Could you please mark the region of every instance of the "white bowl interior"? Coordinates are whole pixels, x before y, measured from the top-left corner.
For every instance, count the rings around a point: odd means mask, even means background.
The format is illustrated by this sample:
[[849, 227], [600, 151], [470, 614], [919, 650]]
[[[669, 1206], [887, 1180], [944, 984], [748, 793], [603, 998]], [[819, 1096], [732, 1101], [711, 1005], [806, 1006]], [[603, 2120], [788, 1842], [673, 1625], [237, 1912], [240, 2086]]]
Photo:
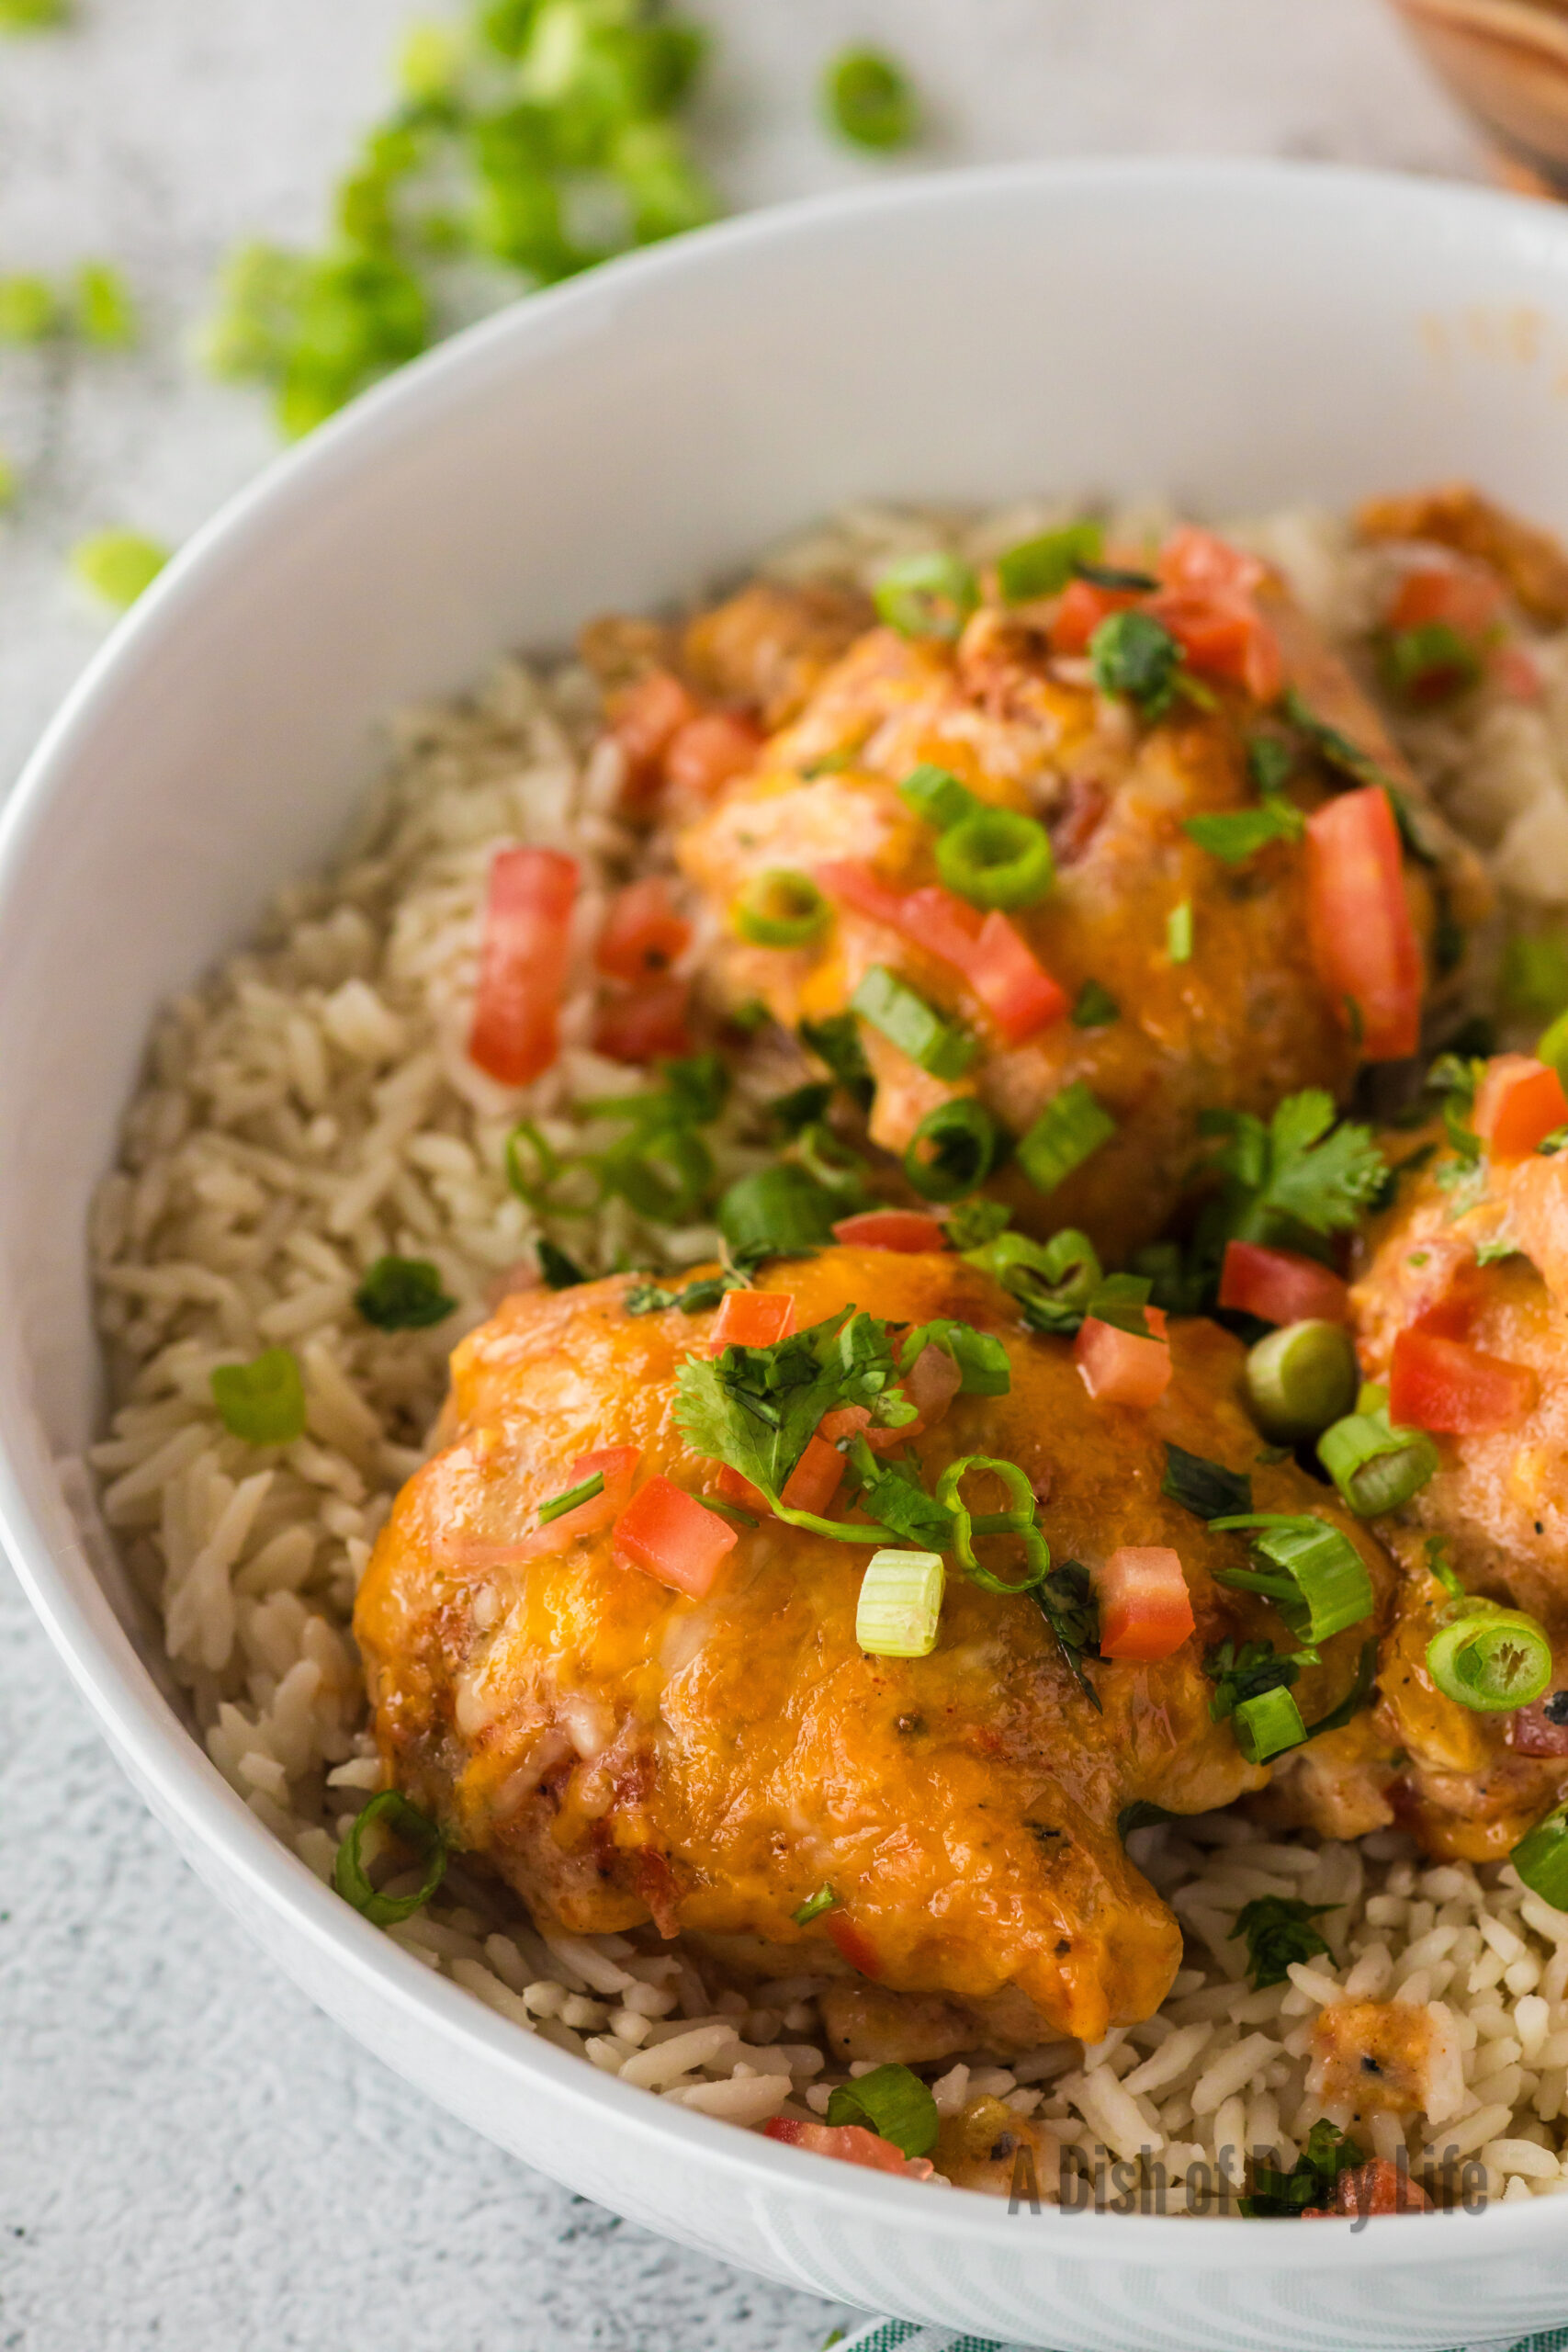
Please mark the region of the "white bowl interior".
[[1031, 169], [919, 183], [743, 221], [525, 304], [409, 372], [288, 460], [187, 550], [98, 662], [29, 769], [0, 835], [0, 1510], [10, 1552], [128, 1768], [202, 1871], [299, 1981], [389, 2060], [529, 2160], [693, 2243], [856, 2301], [1056, 2346], [1431, 2346], [1558, 2321], [1568, 2303], [1568, 2252], [1549, 2204], [1367, 2233], [1026, 2218], [852, 2175], [662, 2108], [517, 2036], [387, 1947], [274, 1845], [180, 1731], [136, 1656], [134, 1623], [69, 1464], [93, 1429], [100, 1392], [84, 1267], [84, 1222], [157, 1003], [243, 935], [276, 884], [329, 852], [375, 762], [378, 721], [395, 704], [476, 678], [499, 647], [560, 645], [588, 614], [676, 598], [835, 505], [869, 497], [991, 502], [1034, 491], [1165, 492], [1201, 514], [1352, 498], [1373, 489], [1463, 474], [1546, 522], [1568, 526], [1568, 223], [1545, 209], [1457, 190], [1312, 170], [1128, 165]]

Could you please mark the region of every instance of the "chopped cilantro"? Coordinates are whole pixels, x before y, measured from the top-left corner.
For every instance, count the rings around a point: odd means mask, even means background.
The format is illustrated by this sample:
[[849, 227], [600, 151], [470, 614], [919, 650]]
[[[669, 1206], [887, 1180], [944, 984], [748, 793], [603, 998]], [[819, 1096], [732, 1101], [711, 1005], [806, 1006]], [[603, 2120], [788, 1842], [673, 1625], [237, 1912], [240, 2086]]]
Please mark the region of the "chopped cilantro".
[[1201, 1115], [1201, 1133], [1224, 1139], [1213, 1162], [1226, 1180], [1215, 1214], [1208, 1218], [1206, 1237], [1212, 1245], [1231, 1238], [1302, 1245], [1302, 1236], [1323, 1236], [1352, 1227], [1376, 1198], [1387, 1174], [1387, 1166], [1367, 1126], [1348, 1121], [1336, 1125], [1334, 1101], [1325, 1090], [1308, 1089], [1284, 1099], [1267, 1125], [1248, 1112], [1212, 1111]]
[[825, 1884], [801, 1904], [792, 1916], [795, 1924], [804, 1927], [839, 1904], [840, 1898], [830, 1884]]
[[824, 1119], [835, 1092], [831, 1083], [810, 1081], [772, 1100], [764, 1106], [769, 1119], [784, 1136], [792, 1139]]
[[1071, 1020], [1078, 1028], [1092, 1029], [1110, 1024], [1120, 1017], [1120, 1007], [1116, 1000], [1096, 980], [1090, 978], [1084, 982], [1072, 1008]]
[[1259, 732], [1249, 738], [1247, 746], [1247, 764], [1249, 777], [1255, 787], [1266, 800], [1282, 793], [1295, 763], [1292, 746], [1279, 738]]
[[1316, 716], [1294, 685], [1287, 688], [1280, 706], [1288, 720], [1328, 764], [1361, 784], [1388, 785], [1389, 779], [1377, 761], [1335, 727]]
[[1250, 1476], [1234, 1471], [1167, 1441], [1165, 1471], [1160, 1492], [1204, 1521], [1250, 1512], [1252, 1506]]
[[1183, 650], [1165, 626], [1149, 613], [1133, 608], [1111, 614], [1097, 626], [1089, 645], [1095, 683], [1101, 693], [1129, 699], [1145, 719], [1156, 720], [1168, 709], [1176, 692], [1175, 680], [1184, 660]]
[[847, 1012], [817, 1021], [802, 1021], [798, 1033], [803, 1045], [827, 1065], [837, 1083], [863, 1112], [870, 1109], [874, 1092], [874, 1081], [864, 1053], [855, 1015]]
[[1094, 1684], [1085, 1670], [1084, 1658], [1099, 1657], [1100, 1623], [1098, 1602], [1087, 1566], [1074, 1558], [1058, 1564], [1032, 1591], [1055, 1635], [1063, 1657], [1080, 1690], [1099, 1712], [1103, 1710]]
[[568, 1254], [547, 1238], [541, 1237], [536, 1241], [536, 1250], [541, 1276], [548, 1288], [557, 1291], [583, 1284], [591, 1278]]
[[637, 1317], [675, 1308], [689, 1316], [716, 1306], [727, 1291], [742, 1285], [728, 1273], [697, 1279], [675, 1292], [650, 1282], [635, 1284], [626, 1292], [623, 1303], [626, 1314]]
[[1310, 1923], [1337, 1905], [1310, 1905], [1299, 1899], [1267, 1895], [1248, 1901], [1236, 1914], [1232, 1935], [1247, 1940], [1248, 1972], [1255, 1989], [1259, 1990], [1287, 1981], [1289, 1966], [1331, 1951], [1328, 1943]]
[[458, 1302], [445, 1292], [438, 1268], [431, 1261], [385, 1254], [371, 1265], [355, 1296], [355, 1306], [364, 1320], [383, 1330], [416, 1329], [433, 1327], [455, 1312]]
[[1183, 830], [1201, 847], [1228, 865], [1241, 865], [1272, 840], [1300, 841], [1305, 833], [1305, 817], [1288, 800], [1277, 797], [1258, 808], [1203, 815], [1183, 820]]
[[1322, 2119], [1313, 2126], [1303, 2152], [1289, 2172], [1261, 2162], [1254, 2166], [1250, 2191], [1237, 2201], [1246, 2218], [1298, 2218], [1309, 2209], [1333, 2208], [1339, 2177], [1364, 2162], [1363, 2153], [1331, 2122]]
[[954, 1204], [946, 1217], [945, 1231], [950, 1247], [963, 1254], [984, 1248], [1006, 1231], [1010, 1222], [1010, 1212], [1001, 1203], [981, 1198], [972, 1198]]

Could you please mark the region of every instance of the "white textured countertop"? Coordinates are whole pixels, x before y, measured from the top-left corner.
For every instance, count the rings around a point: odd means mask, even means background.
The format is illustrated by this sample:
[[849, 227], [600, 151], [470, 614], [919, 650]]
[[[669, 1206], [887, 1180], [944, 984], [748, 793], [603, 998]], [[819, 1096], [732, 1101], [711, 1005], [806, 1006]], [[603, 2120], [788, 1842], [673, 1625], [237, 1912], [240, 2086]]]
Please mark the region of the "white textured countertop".
[[[185, 1869], [119, 1776], [3, 1566], [0, 1570], [0, 2352], [812, 2352], [845, 2313], [670, 2247], [525, 2170], [406, 2090], [261, 1963]], [[265, 460], [275, 442], [254, 401], [203, 381], [186, 357], [218, 256], [241, 235], [312, 236], [328, 179], [383, 99], [387, 53], [419, 0], [81, 0], [74, 32], [0, 45], [0, 272], [113, 257], [133, 283], [148, 329], [140, 351], [118, 357], [0, 353], [0, 445], [24, 472], [22, 498], [0, 526], [0, 784], [7, 782], [104, 629], [65, 584], [63, 552], [87, 531], [120, 522], [177, 542]], [[832, 153], [812, 122], [818, 63], [850, 38], [884, 40], [918, 73], [933, 107], [924, 164], [1090, 152], [1270, 153], [1468, 175], [1477, 164], [1468, 136], [1397, 43], [1374, 0], [688, 0], [718, 38], [704, 121], [708, 159], [734, 203], [770, 201], [882, 171]]]

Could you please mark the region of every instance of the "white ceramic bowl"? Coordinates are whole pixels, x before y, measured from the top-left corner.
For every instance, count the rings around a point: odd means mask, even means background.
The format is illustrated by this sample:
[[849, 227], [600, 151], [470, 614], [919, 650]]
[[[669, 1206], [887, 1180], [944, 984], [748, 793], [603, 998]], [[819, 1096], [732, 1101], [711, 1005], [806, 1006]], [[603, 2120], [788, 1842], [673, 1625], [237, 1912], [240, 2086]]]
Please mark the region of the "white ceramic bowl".
[[1364, 2228], [1032, 2214], [829, 2164], [659, 2102], [513, 2029], [372, 1930], [274, 1841], [219, 1777], [170, 1706], [73, 1464], [100, 1409], [83, 1228], [155, 1005], [243, 934], [274, 886], [329, 850], [375, 760], [375, 723], [394, 704], [475, 678], [498, 646], [560, 644], [586, 614], [677, 596], [837, 503], [868, 496], [995, 501], [1033, 489], [1160, 491], [1209, 514], [1468, 474], [1529, 514], [1568, 526], [1568, 218], [1490, 194], [1313, 169], [1137, 164], [1032, 168], [928, 180], [741, 220], [520, 305], [406, 372], [272, 470], [184, 553], [96, 662], [31, 764], [0, 830], [0, 1529], [40, 1614], [126, 1769], [200, 1875], [299, 1984], [386, 2062], [498, 2143], [604, 2203], [705, 2251], [849, 2302], [1074, 2352], [1124, 2347], [1429, 2347], [1508, 2336], [1568, 2318], [1568, 2235], [1556, 2200]]

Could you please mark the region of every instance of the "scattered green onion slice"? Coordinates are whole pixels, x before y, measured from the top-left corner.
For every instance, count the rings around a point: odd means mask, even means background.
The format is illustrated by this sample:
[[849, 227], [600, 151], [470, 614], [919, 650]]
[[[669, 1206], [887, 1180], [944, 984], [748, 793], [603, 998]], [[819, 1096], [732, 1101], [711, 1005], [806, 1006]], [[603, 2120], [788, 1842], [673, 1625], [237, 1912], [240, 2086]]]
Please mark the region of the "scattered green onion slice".
[[886, 966], [873, 964], [863, 975], [851, 1000], [852, 1009], [875, 1027], [919, 1067], [939, 1079], [956, 1080], [966, 1070], [977, 1049], [975, 1038], [958, 1023], [946, 1020]]
[[[1027, 1593], [1043, 1583], [1051, 1569], [1050, 1551], [1036, 1524], [1036, 1500], [1028, 1479], [1018, 1464], [1001, 1459], [976, 1455], [955, 1459], [941, 1475], [935, 1491], [935, 1501], [953, 1515], [954, 1551], [964, 1572], [985, 1590], [999, 1594]], [[1023, 1541], [1028, 1571], [1021, 1580], [1009, 1581], [999, 1577], [977, 1560], [972, 1546], [975, 1535], [1014, 1534]], [[972, 1473], [992, 1473], [1001, 1479], [1010, 1498], [1010, 1508], [999, 1513], [972, 1514], [961, 1497], [962, 1482]]]
[[958, 1098], [938, 1105], [921, 1120], [904, 1155], [904, 1171], [913, 1188], [924, 1198], [940, 1203], [955, 1201], [976, 1191], [990, 1174], [999, 1156], [1003, 1139], [998, 1125], [984, 1105], [971, 1098]]
[[1545, 1018], [1558, 1014], [1568, 1002], [1568, 933], [1559, 929], [1540, 933], [1518, 933], [1511, 936], [1505, 944], [1501, 984], [1506, 1009], [1521, 1017]]
[[1523, 1883], [1555, 1909], [1568, 1911], [1568, 1802], [1553, 1808], [1535, 1824], [1512, 1850], [1509, 1859]]
[[884, 53], [868, 48], [850, 48], [829, 62], [823, 82], [823, 105], [829, 124], [846, 140], [860, 147], [886, 152], [909, 144], [919, 130], [919, 104], [912, 83], [897, 62]]
[[83, 264], [77, 272], [74, 288], [74, 310], [80, 332], [87, 342], [107, 348], [125, 348], [136, 341], [137, 326], [135, 311], [120, 274], [107, 263], [90, 261]]
[[1428, 1641], [1427, 1668], [1443, 1696], [1481, 1713], [1511, 1711], [1532, 1702], [1550, 1686], [1552, 1676], [1552, 1649], [1547, 1632], [1532, 1615], [1480, 1600], [1457, 1605], [1457, 1614]]
[[1110, 1024], [1120, 1017], [1120, 1007], [1117, 1001], [1100, 983], [1091, 978], [1084, 981], [1072, 1009], [1071, 1019], [1074, 1026], [1089, 1029]]
[[210, 1390], [220, 1419], [228, 1432], [254, 1445], [288, 1444], [304, 1434], [307, 1409], [303, 1378], [298, 1359], [288, 1348], [276, 1346], [248, 1363], [216, 1366], [210, 1376]]
[[733, 1257], [739, 1259], [744, 1253], [763, 1250], [779, 1257], [811, 1253], [831, 1241], [833, 1222], [844, 1214], [842, 1196], [830, 1192], [796, 1163], [784, 1161], [739, 1179], [722, 1194], [716, 1219]]
[[885, 571], [874, 588], [874, 603], [880, 618], [905, 637], [955, 639], [979, 602], [979, 590], [972, 571], [955, 556], [935, 551], [901, 560]]
[[1305, 1724], [1292, 1690], [1282, 1686], [1236, 1702], [1231, 1716], [1237, 1746], [1249, 1762], [1261, 1763], [1302, 1744], [1307, 1736]]
[[[339, 1847], [333, 1868], [334, 1890], [375, 1926], [385, 1927], [410, 1918], [433, 1898], [444, 1876], [447, 1861], [447, 1845], [440, 1827], [400, 1792], [389, 1790], [372, 1797], [355, 1820]], [[382, 1822], [425, 1862], [425, 1877], [413, 1894], [396, 1898], [381, 1894], [371, 1884], [362, 1857], [362, 1842], [367, 1829]]]
[[739, 935], [752, 944], [777, 948], [795, 948], [808, 944], [820, 935], [831, 921], [831, 910], [822, 892], [807, 875], [775, 867], [754, 876], [735, 904], [732, 920]]
[[128, 609], [144, 592], [170, 560], [169, 550], [141, 535], [123, 530], [106, 530], [79, 542], [71, 552], [71, 568], [78, 581], [104, 602], [118, 609]]
[[840, 1898], [830, 1884], [825, 1884], [797, 1907], [792, 1916], [795, 1924], [804, 1927], [838, 1905]]
[[1215, 1579], [1235, 1589], [1254, 1591], [1271, 1600], [1296, 1639], [1314, 1645], [1371, 1615], [1375, 1600], [1366, 1566], [1345, 1533], [1315, 1516], [1253, 1513], [1211, 1521], [1213, 1531], [1248, 1531], [1253, 1554], [1268, 1565], [1256, 1570], [1215, 1569]]
[[894, 1657], [927, 1657], [935, 1648], [946, 1573], [940, 1553], [884, 1548], [874, 1552], [866, 1566], [858, 1599], [855, 1638], [861, 1650], [869, 1655]]
[[1401, 1508], [1428, 1481], [1441, 1464], [1436, 1442], [1423, 1430], [1390, 1427], [1385, 1405], [1368, 1412], [1359, 1408], [1325, 1429], [1318, 1442], [1317, 1453], [1344, 1501], [1359, 1517], [1369, 1518]]
[[1568, 1011], [1564, 1011], [1544, 1030], [1536, 1046], [1536, 1057], [1558, 1071], [1559, 1077], [1568, 1079]]
[[1066, 587], [1079, 563], [1093, 562], [1101, 551], [1104, 537], [1100, 525], [1086, 520], [1046, 532], [1004, 551], [996, 563], [1001, 600], [1009, 605], [1057, 594]]
[[965, 1263], [987, 1274], [1023, 1305], [1026, 1320], [1035, 1330], [1075, 1333], [1103, 1280], [1100, 1260], [1087, 1236], [1074, 1228], [1061, 1228], [1045, 1245], [1015, 1232], [1003, 1231], [964, 1253]]
[[1247, 1353], [1245, 1380], [1247, 1402], [1259, 1429], [1271, 1440], [1291, 1442], [1318, 1434], [1348, 1412], [1357, 1394], [1358, 1370], [1353, 1344], [1343, 1325], [1314, 1317], [1283, 1326], [1260, 1340]]
[[933, 763], [921, 763], [899, 784], [899, 794], [910, 809], [941, 832], [980, 811], [986, 807], [952, 772]]
[[445, 1292], [438, 1268], [431, 1261], [388, 1254], [374, 1261], [355, 1295], [355, 1306], [364, 1320], [383, 1330], [426, 1329], [441, 1322], [457, 1310], [457, 1301]]
[[1116, 1134], [1116, 1122], [1096, 1099], [1085, 1081], [1076, 1080], [1059, 1091], [1017, 1146], [1017, 1157], [1029, 1179], [1043, 1194], [1054, 1192], [1078, 1165]]
[[540, 1505], [538, 1516], [540, 1526], [549, 1524], [568, 1512], [601, 1495], [604, 1488], [604, 1472], [596, 1472], [583, 1481]]
[[1189, 899], [1170, 910], [1167, 922], [1167, 954], [1171, 964], [1185, 964], [1192, 958], [1194, 939], [1194, 920], [1192, 904]]
[[0, 344], [27, 345], [43, 342], [60, 324], [60, 309], [54, 291], [46, 279], [29, 273], [0, 277]]
[[992, 808], [978, 810], [949, 827], [938, 839], [936, 853], [938, 870], [946, 888], [976, 906], [988, 909], [1014, 909], [1034, 905], [1049, 892], [1055, 876], [1049, 835], [1040, 821], [1019, 812]]
[[829, 2126], [861, 2125], [898, 2148], [907, 2158], [922, 2157], [936, 2144], [941, 2120], [931, 2090], [908, 2065], [890, 2062], [831, 2090], [826, 2113]]

